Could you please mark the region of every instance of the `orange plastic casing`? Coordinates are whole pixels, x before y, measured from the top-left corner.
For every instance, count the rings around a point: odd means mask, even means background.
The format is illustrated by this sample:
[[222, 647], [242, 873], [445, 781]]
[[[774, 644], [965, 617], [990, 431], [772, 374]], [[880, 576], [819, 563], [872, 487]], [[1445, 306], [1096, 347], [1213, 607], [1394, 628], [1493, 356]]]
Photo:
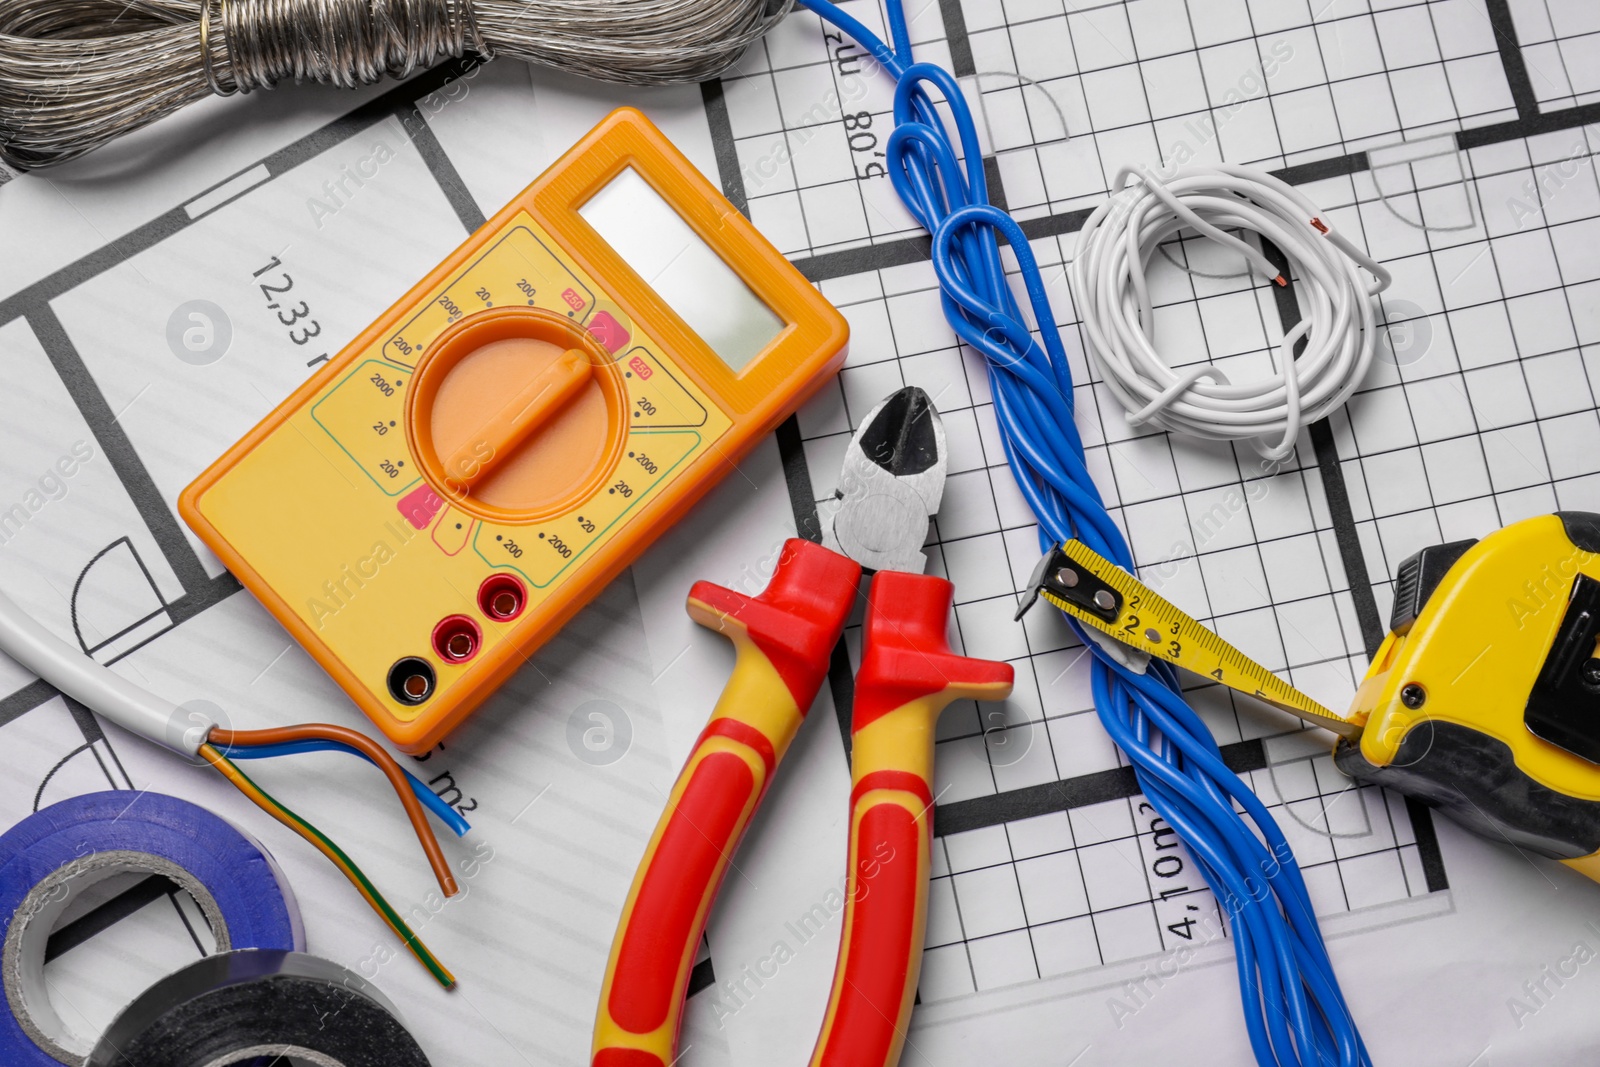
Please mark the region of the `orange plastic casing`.
[[[430, 749], [840, 367], [849, 331], [840, 315], [640, 112], [625, 107], [612, 113], [187, 487], [178, 501], [183, 519], [400, 749], [416, 754]], [[541, 318], [570, 332], [545, 348], [589, 353], [595, 368], [570, 387], [581, 391], [550, 419], [569, 419], [547, 454], [596, 464], [587, 474], [562, 483], [558, 465], [523, 456], [522, 473], [559, 482], [543, 506], [518, 509], [440, 473], [439, 454], [461, 455], [460, 439], [438, 450], [417, 444], [438, 427], [418, 428], [414, 403], [447, 395], [429, 375], [429, 361], [471, 337], [494, 338]], [[578, 212], [591, 196], [631, 166], [782, 322], [781, 331], [739, 371], [727, 364]], [[397, 699], [388, 676], [407, 657], [423, 661], [435, 677], [429, 696], [415, 704]], [[497, 618], [478, 593], [489, 582], [522, 590], [515, 618]], [[456, 662], [435, 647], [444, 621], [471, 654]], [[503, 404], [526, 379], [484, 395], [485, 405]], [[602, 427], [612, 438], [587, 444], [573, 427]], [[427, 395], [409, 396], [414, 376]]]

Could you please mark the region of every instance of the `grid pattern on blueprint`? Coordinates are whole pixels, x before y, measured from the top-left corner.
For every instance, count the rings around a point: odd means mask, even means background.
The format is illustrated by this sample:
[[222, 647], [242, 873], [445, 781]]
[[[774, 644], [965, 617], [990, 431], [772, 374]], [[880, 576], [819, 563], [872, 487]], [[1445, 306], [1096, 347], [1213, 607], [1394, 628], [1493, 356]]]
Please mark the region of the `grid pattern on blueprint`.
[[[924, 387], [942, 413], [950, 451], [950, 474], [928, 544], [931, 570], [956, 584], [953, 644], [967, 654], [1011, 661], [1019, 668], [1016, 693], [1005, 705], [959, 704], [940, 718], [936, 785], [941, 809], [1051, 783], [1088, 781], [1122, 765], [1093, 711], [1085, 650], [1056, 612], [1034, 610], [1019, 628], [1010, 621], [1039, 551], [1037, 529], [1004, 461], [981, 356], [959, 347], [940, 314], [931, 267], [915, 264], [822, 283], [853, 326], [849, 360], [839, 379], [800, 413], [800, 429], [822, 523], [831, 519], [835, 481], [852, 427], [885, 394], [906, 384]], [[1128, 531], [1145, 580], [1246, 651], [1333, 707], [1346, 704], [1366, 663], [1361, 638], [1310, 444], [1303, 436], [1298, 461], [1267, 467], [1247, 447], [1205, 444], [1132, 429], [1081, 356], [1061, 249], [1070, 237], [1034, 241], [1070, 353], [1089, 465], [1119, 524]], [[1211, 894], [1140, 797], [1118, 798], [941, 837], [922, 997], [929, 1000], [1154, 954], [1222, 929]], [[1258, 794], [1274, 806], [1308, 868], [1318, 911], [1328, 915], [1403, 899], [1429, 891], [1405, 809], [1376, 790], [1355, 788], [1326, 761], [1326, 745], [1253, 773]], [[1270, 373], [1282, 333], [1269, 293], [1205, 245], [1174, 242], [1153, 272], [1158, 332], [1182, 361], [1212, 358], [1242, 376]], [[1292, 720], [1240, 701], [1218, 686], [1199, 686], [1190, 697], [1223, 746], [1297, 731]]]
[[1590, 126], [1453, 154], [1458, 171], [1438, 171], [1420, 191], [1435, 203], [1469, 209], [1474, 223], [1425, 229], [1415, 225], [1415, 202], [1399, 214], [1388, 210], [1374, 188], [1372, 172], [1324, 183], [1318, 194], [1338, 204], [1333, 188], [1342, 185], [1344, 207], [1330, 212], [1352, 232], [1359, 226], [1369, 247], [1397, 275], [1393, 292], [1408, 305], [1397, 360], [1381, 364], [1334, 426], [1355, 516], [1382, 610], [1387, 610], [1392, 572], [1405, 557], [1427, 544], [1476, 536], [1510, 522], [1559, 509], [1600, 511], [1600, 291], [1600, 189], [1594, 158], [1599, 132]]
[[[893, 82], [852, 40], [827, 27], [812, 12], [797, 10], [747, 52], [735, 69], [722, 77], [722, 87], [750, 216], [779, 250], [793, 257], [917, 234], [920, 228], [900, 203], [888, 179], [884, 148], [892, 126]], [[949, 67], [951, 59], [938, 3], [926, 0], [907, 5], [910, 33], [919, 58]], [[883, 39], [888, 37], [881, 5], [851, 0], [843, 6]]]
[[[1560, 507], [1600, 508], [1600, 418], [1595, 412], [1600, 330], [1592, 309], [1600, 282], [1600, 192], [1583, 130], [1518, 139], [1561, 108], [1591, 102], [1589, 50], [1600, 18], [1572, 0], [947, 0], [915, 9], [913, 36], [958, 76], [977, 114], [992, 189], [1029, 228], [1067, 342], [1090, 469], [1133, 547], [1143, 578], [1239, 647], [1332, 707], [1345, 706], [1382, 626], [1393, 568], [1415, 549]], [[925, 387], [944, 414], [951, 450], [950, 482], [929, 542], [930, 567], [957, 585], [952, 641], [968, 653], [1017, 664], [1018, 692], [1004, 707], [956, 706], [940, 722], [938, 771], [940, 840], [923, 998], [936, 999], [1168, 951], [1217, 905], [1189, 870], [1176, 871], [1165, 828], [1139, 797], [1091, 708], [1085, 651], [1055, 613], [1036, 611], [1018, 628], [1009, 619], [1038, 552], [1036, 526], [1005, 465], [982, 359], [958, 346], [942, 319], [936, 282], [879, 167], [858, 165], [888, 131], [887, 79], [809, 19], [729, 80], [728, 112], [752, 217], [851, 318], [854, 342], [841, 378], [798, 416], [802, 446], [823, 526], [850, 429], [876, 401], [905, 383]], [[1062, 264], [1084, 212], [1100, 202], [1121, 165], [1193, 158], [1281, 167], [1396, 274], [1379, 311], [1388, 329], [1378, 365], [1357, 400], [1283, 466], [1266, 466], [1247, 448], [1135, 431], [1086, 366]], [[1353, 913], [1443, 887], [1432, 829], [1383, 792], [1349, 785], [1302, 729], [1212, 686], [1190, 693], [1201, 715], [1277, 812], [1305, 864], [1319, 914]], [[1171, 363], [1214, 361], [1240, 379], [1277, 373], [1284, 307], [1213, 245], [1179, 239], [1162, 248], [1152, 275], [1156, 340]], [[1351, 594], [1345, 562], [1377, 586]], [[877, 29], [877, 5], [853, 0], [851, 10]], [[1322, 478], [1334, 479], [1341, 512], [1332, 516]], [[839, 212], [853, 190], [863, 213]]]
[[[1023, 219], [1090, 206], [1105, 193], [1124, 164], [1219, 160], [1279, 168], [1518, 117], [1486, 0], [1433, 0], [1369, 5], [1365, 0], [954, 0], [907, 4], [918, 58], [949, 65], [960, 78], [979, 120], [980, 138], [1009, 209]], [[854, 43], [800, 11], [750, 52], [723, 84], [740, 175], [753, 219], [785, 254], [801, 257], [919, 233], [893, 192], [882, 153], [892, 121], [892, 82]], [[847, 0], [844, 8], [878, 32], [884, 23], [878, 2]]]
[[[1165, 825], [1142, 798], [1116, 800], [946, 836], [936, 841], [934, 876], [930, 888], [929, 931], [919, 993], [929, 1002], [977, 991], [1138, 959], [1213, 940], [1226, 930], [1217, 904]], [[1351, 786], [1324, 755], [1286, 760], [1247, 775], [1247, 783], [1267, 802], [1298, 856], [1318, 915], [1372, 907], [1426, 893], [1426, 877], [1403, 802], [1378, 788]]]
[[1509, 7], [1533, 92], [1541, 110], [1546, 112], [1583, 104], [1600, 102], [1600, 6], [1589, 0], [1509, 0]]
[[1104, 193], [1123, 164], [1222, 160], [1276, 167], [1343, 154], [1380, 143], [1510, 119], [1517, 115], [1483, 0], [1367, 4], [1366, 0], [1135, 0], [1091, 4], [1074, 0], [963, 0], [983, 109], [1011, 208], [1023, 215], [1090, 205]]

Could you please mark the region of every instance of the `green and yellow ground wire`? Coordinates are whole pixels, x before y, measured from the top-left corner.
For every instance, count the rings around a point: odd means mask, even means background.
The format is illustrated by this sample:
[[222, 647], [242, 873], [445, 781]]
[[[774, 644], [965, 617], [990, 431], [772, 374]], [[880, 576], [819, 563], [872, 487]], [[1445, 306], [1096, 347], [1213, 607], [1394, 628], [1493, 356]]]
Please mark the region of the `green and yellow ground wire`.
[[327, 857], [358, 890], [370, 905], [444, 988], [453, 988], [456, 983], [454, 976], [433, 954], [397, 913], [367, 877], [340, 847], [315, 827], [260, 788], [238, 767], [210, 743], [199, 748], [200, 755], [256, 805], [309, 842]]

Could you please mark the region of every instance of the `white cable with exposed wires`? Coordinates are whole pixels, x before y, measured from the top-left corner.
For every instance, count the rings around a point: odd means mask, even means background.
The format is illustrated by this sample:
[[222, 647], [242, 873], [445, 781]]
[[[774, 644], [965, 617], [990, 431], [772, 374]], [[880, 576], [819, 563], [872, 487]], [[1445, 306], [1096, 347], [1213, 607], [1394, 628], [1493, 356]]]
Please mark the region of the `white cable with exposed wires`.
[[[1082, 228], [1070, 274], [1073, 295], [1087, 335], [1090, 358], [1135, 425], [1148, 424], [1182, 434], [1215, 440], [1250, 440], [1265, 458], [1282, 461], [1292, 453], [1301, 428], [1343, 406], [1365, 376], [1374, 355], [1378, 332], [1372, 297], [1388, 287], [1392, 276], [1369, 255], [1337, 232], [1315, 204], [1294, 188], [1261, 170], [1225, 164], [1185, 166], [1166, 178], [1143, 166], [1119, 170], [1111, 197], [1094, 212]], [[1174, 367], [1158, 352], [1147, 268], [1159, 245], [1188, 231], [1242, 254], [1252, 272], [1277, 285], [1294, 285], [1303, 316], [1278, 344], [1275, 375], [1237, 384], [1210, 361]], [[1282, 251], [1291, 265], [1286, 279], [1260, 249], [1230, 231], [1255, 232]]]

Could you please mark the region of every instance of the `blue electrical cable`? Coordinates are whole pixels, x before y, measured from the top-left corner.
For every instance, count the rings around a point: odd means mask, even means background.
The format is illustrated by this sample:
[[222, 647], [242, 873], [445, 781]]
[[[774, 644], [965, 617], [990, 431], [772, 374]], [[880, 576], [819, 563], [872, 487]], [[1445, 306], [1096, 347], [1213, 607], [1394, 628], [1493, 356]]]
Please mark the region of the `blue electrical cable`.
[[[952, 74], [935, 64], [915, 63], [901, 0], [884, 0], [893, 49], [829, 0], [797, 1], [854, 38], [896, 79], [893, 131], [886, 144], [889, 177], [907, 209], [931, 235], [944, 315], [960, 339], [985, 355], [1003, 446], [1016, 481], [1039, 522], [1043, 549], [1075, 537], [1132, 574], [1133, 557], [1087, 470], [1083, 445], [1075, 425], [1070, 369], [1040, 273], [1023, 231], [1007, 213], [989, 204], [978, 138], [965, 98]], [[1142, 675], [1112, 659], [1070, 617], [1069, 622], [1092, 653], [1092, 690], [1097, 711], [1109, 735], [1132, 762], [1143, 794], [1185, 844], [1230, 919], [1247, 1031], [1256, 1058], [1263, 1067], [1370, 1067], [1370, 1059], [1345, 1003], [1292, 851], [1266, 807], [1224, 763], [1213, 735], [1183, 697], [1174, 668], [1154, 660]], [[998, 243], [1002, 236], [1015, 254], [1040, 337], [1033, 337], [1005, 277]], [[928, 88], [942, 96], [956, 130], [960, 159]]]
[[[336, 751], [358, 756], [370, 763], [374, 762], [365, 753], [356, 748], [337, 741], [320, 739], [306, 740], [263, 745], [230, 747], [222, 750], [222, 754], [233, 760], [250, 760], [323, 751]], [[465, 836], [471, 828], [467, 820], [418, 778], [402, 768], [416, 797], [459, 837]]]

